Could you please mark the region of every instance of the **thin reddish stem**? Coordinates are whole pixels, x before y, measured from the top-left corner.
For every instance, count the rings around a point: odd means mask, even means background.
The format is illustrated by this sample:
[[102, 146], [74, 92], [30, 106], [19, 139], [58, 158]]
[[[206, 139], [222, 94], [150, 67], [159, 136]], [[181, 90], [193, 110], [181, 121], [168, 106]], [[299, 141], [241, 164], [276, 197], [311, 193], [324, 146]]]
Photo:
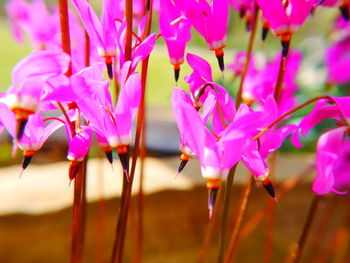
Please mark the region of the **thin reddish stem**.
[[125, 18], [127, 23], [125, 39], [126, 39], [125, 44], [125, 61], [131, 60], [132, 56], [132, 39], [133, 19], [133, 5], [132, 0], [125, 0]]
[[[68, 10], [68, 1], [66, 0], [60, 0], [58, 1], [59, 5], [59, 10], [60, 26], [61, 32], [62, 50], [66, 53], [70, 55], [71, 55], [71, 47], [70, 40]], [[70, 76], [72, 73], [71, 63], [70, 63], [68, 71], [66, 73], [67, 76]]]
[[[219, 218], [219, 214], [220, 210], [218, 209], [218, 205], [215, 205], [214, 208], [213, 213], [213, 217], [212, 219], [208, 221], [208, 223], [205, 236], [204, 238], [202, 247], [200, 253], [198, 263], [204, 263], [207, 257], [209, 246], [212, 239], [213, 231], [215, 228], [216, 222], [217, 222]], [[224, 195], [224, 190], [222, 185], [221, 184], [218, 191], [217, 202], [219, 205], [222, 201], [223, 203]]]
[[[129, 181], [123, 185], [122, 196], [120, 211], [117, 225], [116, 238], [113, 249], [112, 259], [112, 263], [116, 262], [120, 263], [123, 261], [123, 257], [125, 238], [131, 199], [131, 194], [134, 176], [135, 174], [137, 159], [139, 152], [140, 143], [141, 135], [144, 119], [145, 99], [145, 95], [147, 76], [149, 56], [142, 61], [141, 77], [142, 89], [140, 102], [139, 109], [137, 117], [136, 132], [135, 136], [134, 151], [132, 157], [132, 161], [130, 173], [129, 177]], [[150, 31], [152, 19], [152, 2], [149, 11], [149, 17], [147, 22], [146, 29], [144, 34], [143, 39], [150, 34]], [[127, 5], [132, 5], [132, 0], [126, 0], [126, 17], [127, 21], [132, 18], [132, 7]], [[130, 55], [129, 59], [131, 59], [131, 42], [130, 45], [126, 44], [126, 50], [127, 52], [127, 47], [130, 48]], [[131, 40], [132, 35], [130, 30], [130, 38], [125, 38]]]
[[[73, 215], [72, 229], [71, 256], [71, 262], [74, 263], [80, 263], [82, 258], [81, 257], [81, 245], [79, 241], [81, 240], [81, 230], [80, 232], [82, 222], [81, 221], [81, 196], [82, 192], [81, 192], [83, 181], [83, 174], [80, 172], [78, 172], [74, 180], [74, 192]], [[82, 163], [79, 163], [79, 168], [77, 169], [81, 170], [82, 168]]]
[[66, 123], [62, 120], [56, 117], [47, 117], [49, 118], [45, 118], [44, 121], [45, 122], [51, 120], [55, 120], [59, 121], [65, 125]]
[[308, 213], [304, 226], [298, 241], [295, 245], [291, 253], [289, 263], [295, 263], [299, 262], [310, 230], [313, 220], [317, 210], [317, 208], [321, 199], [321, 197], [317, 195], [314, 195]]
[[282, 89], [284, 77], [286, 69], [287, 57], [281, 56], [279, 70], [278, 76], [275, 88], [274, 97], [276, 101], [279, 101], [280, 96]]
[[233, 230], [227, 251], [225, 255], [225, 262], [229, 263], [234, 262], [234, 258], [236, 253], [236, 250], [238, 245], [239, 237], [242, 221], [246, 213], [247, 206], [251, 191], [251, 188], [254, 182], [254, 178], [251, 174], [249, 180], [244, 188], [241, 196], [239, 201], [238, 210], [237, 212]]
[[238, 91], [236, 99], [236, 108], [238, 108], [242, 100], [242, 97], [243, 87], [246, 75], [248, 71], [249, 65], [251, 59], [253, 48], [253, 46], [256, 34], [258, 21], [259, 11], [259, 6], [255, 5], [253, 18], [252, 25], [252, 31], [250, 35], [247, 52], [245, 64], [242, 72], [240, 85]]
[[[315, 97], [307, 101], [300, 105], [285, 113], [278, 118], [269, 125], [262, 131], [254, 137], [254, 140], [256, 140], [266, 133], [266, 132], [278, 123], [283, 120], [288, 116], [296, 112], [312, 103], [322, 99], [328, 99], [334, 102], [333, 98], [327, 95], [325, 95], [321, 96]], [[348, 123], [347, 124], [349, 127]], [[346, 118], [345, 119], [346, 121]]]
[[[218, 263], [222, 263], [224, 259], [226, 240], [227, 223], [229, 212], [231, 200], [232, 185], [237, 165], [237, 163], [230, 171], [227, 179], [225, 196], [224, 203], [223, 213], [220, 230], [219, 249]], [[243, 83], [244, 83], [244, 79], [248, 69], [254, 41], [256, 32], [259, 10], [257, 5], [255, 5], [253, 21], [253, 29], [250, 37], [247, 54], [246, 62], [244, 68], [245, 72], [243, 72], [241, 81], [240, 86], [236, 100], [236, 108], [237, 110], [241, 102]]]

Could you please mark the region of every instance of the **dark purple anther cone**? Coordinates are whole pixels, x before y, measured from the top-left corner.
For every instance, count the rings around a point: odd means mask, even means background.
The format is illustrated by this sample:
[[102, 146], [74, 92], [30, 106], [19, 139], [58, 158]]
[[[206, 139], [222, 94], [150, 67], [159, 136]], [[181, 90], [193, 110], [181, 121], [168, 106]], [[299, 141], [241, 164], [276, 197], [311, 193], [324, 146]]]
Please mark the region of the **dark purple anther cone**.
[[339, 8], [341, 15], [345, 21], [349, 21], [350, 16], [349, 11], [348, 5], [346, 5], [339, 7]]
[[273, 185], [271, 181], [269, 180], [264, 180], [266, 181], [262, 182], [262, 184], [265, 189], [269, 195], [273, 198], [275, 198], [275, 190]]
[[124, 171], [127, 175], [128, 177], [129, 171], [129, 162], [130, 148], [131, 147], [127, 146], [125, 152], [118, 152], [118, 155]]
[[23, 135], [25, 128], [26, 125], [28, 121], [28, 119], [18, 119], [16, 122], [16, 139], [19, 141]]
[[110, 164], [114, 163], [113, 162], [113, 155], [112, 151], [105, 151], [105, 154]]
[[290, 41], [281, 41], [282, 49], [282, 56], [286, 58], [288, 54], [289, 51]]
[[246, 13], [246, 8], [241, 8], [239, 11], [239, 15], [240, 19], [243, 19]]
[[186, 165], [188, 161], [189, 160], [181, 160], [181, 162], [179, 166], [177, 172], [178, 170], [178, 174], [183, 170]]
[[175, 82], [177, 83], [179, 79], [180, 73], [180, 69], [174, 69], [174, 74]]
[[31, 155], [29, 156], [23, 156], [22, 165], [22, 169], [25, 170], [27, 168], [31, 161], [33, 156]]
[[262, 31], [262, 41], [265, 41], [267, 37], [269, 30], [269, 28], [263, 28]]
[[221, 71], [222, 72], [223, 72], [225, 68], [224, 61], [224, 54], [219, 55], [215, 56], [217, 57], [217, 62], [218, 60], [219, 67]]
[[208, 203], [209, 215], [209, 219], [213, 218], [212, 217], [213, 211], [216, 201], [217, 196], [218, 188], [209, 188], [208, 191]]
[[111, 80], [113, 79], [113, 67], [112, 63], [106, 63], [107, 70], [110, 81]]
[[250, 21], [246, 21], [246, 25], [245, 23], [246, 27], [246, 31], [249, 32], [250, 32], [251, 24], [251, 22]]

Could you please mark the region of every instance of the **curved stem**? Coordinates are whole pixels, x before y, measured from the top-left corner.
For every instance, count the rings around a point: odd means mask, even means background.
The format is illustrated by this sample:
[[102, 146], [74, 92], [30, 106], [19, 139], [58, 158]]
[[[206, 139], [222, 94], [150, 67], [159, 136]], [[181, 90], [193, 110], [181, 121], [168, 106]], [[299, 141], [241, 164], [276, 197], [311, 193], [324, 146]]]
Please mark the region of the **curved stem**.
[[275, 89], [274, 96], [275, 100], [278, 101], [279, 101], [280, 95], [281, 94], [283, 81], [286, 69], [286, 67], [287, 57], [281, 55], [279, 70], [278, 76]]
[[242, 221], [246, 213], [246, 210], [251, 191], [251, 188], [254, 182], [254, 178], [251, 174], [249, 180], [244, 188], [241, 196], [239, 202], [238, 211], [236, 217], [232, 235], [230, 241], [225, 258], [225, 262], [229, 263], [234, 262], [234, 258], [238, 243], [239, 239], [239, 235], [241, 227]]
[[253, 48], [253, 46], [256, 34], [258, 21], [259, 9], [260, 8], [256, 5], [255, 4], [254, 12], [252, 28], [252, 32], [251, 32], [249, 41], [248, 46], [245, 64], [243, 70], [241, 78], [241, 80], [236, 99], [236, 108], [238, 108], [241, 102], [242, 98], [243, 86], [246, 75], [248, 70], [251, 57]]
[[300, 259], [310, 230], [313, 219], [316, 213], [319, 202], [321, 199], [321, 197], [317, 195], [314, 195], [311, 205], [308, 212], [307, 218], [305, 222], [304, 226], [298, 241], [292, 251], [290, 257], [289, 263], [295, 263], [299, 262]]
[[233, 181], [237, 166], [237, 163], [230, 171], [227, 179], [224, 203], [223, 213], [220, 228], [219, 250], [218, 263], [222, 263], [224, 259], [225, 248], [226, 244], [226, 236], [227, 224], [229, 212], [231, 197]]
[[75, 134], [75, 126], [74, 124], [70, 119], [66, 111], [63, 106], [60, 102], [57, 102], [57, 104], [59, 108], [63, 114], [69, 126], [72, 136], [73, 138]]
[[334, 102], [333, 98], [327, 95], [325, 95], [321, 96], [315, 97], [307, 101], [300, 105], [285, 113], [278, 118], [269, 125], [252, 139], [256, 140], [266, 133], [268, 130], [288, 116], [307, 106], [312, 103], [322, 99], [328, 99]]

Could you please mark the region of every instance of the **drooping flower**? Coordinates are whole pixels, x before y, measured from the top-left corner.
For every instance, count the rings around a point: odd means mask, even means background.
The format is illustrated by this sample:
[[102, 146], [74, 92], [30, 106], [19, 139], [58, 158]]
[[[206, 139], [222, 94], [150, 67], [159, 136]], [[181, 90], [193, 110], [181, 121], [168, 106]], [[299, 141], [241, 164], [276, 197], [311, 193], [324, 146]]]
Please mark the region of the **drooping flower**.
[[190, 40], [191, 36], [190, 32], [191, 24], [185, 19], [175, 20], [181, 18], [181, 11], [179, 7], [174, 4], [169, 0], [163, 0], [160, 4], [161, 9], [159, 19], [160, 32], [166, 43], [170, 59], [170, 63], [174, 66], [174, 70], [175, 80], [177, 83], [179, 76], [180, 66], [184, 61], [186, 43]]
[[30, 38], [35, 49], [42, 50], [55, 46], [60, 42], [59, 33], [58, 12], [49, 11], [44, 1], [40, 0], [35, 0], [31, 2], [26, 2], [22, 0], [12, 0], [7, 3], [6, 8], [10, 19], [12, 30], [15, 36], [16, 40], [22, 41], [22, 31], [27, 32]]
[[[253, 63], [249, 65], [245, 81], [243, 86], [242, 97], [246, 103], [251, 104], [257, 101], [261, 106], [267, 97], [274, 94], [276, 84], [278, 76], [281, 55], [279, 52], [274, 60], [268, 63], [260, 70], [255, 69]], [[290, 109], [295, 105], [296, 101], [294, 96], [298, 88], [296, 81], [297, 74], [301, 63], [302, 57], [301, 53], [296, 50], [292, 50], [289, 55], [286, 64], [285, 74], [282, 85], [282, 89], [279, 101], [279, 108], [283, 108], [282, 113]]]
[[348, 37], [332, 45], [327, 49], [326, 54], [326, 62], [328, 70], [328, 82], [335, 84], [343, 84], [347, 83], [350, 79], [350, 75], [347, 69], [350, 65], [350, 54], [349, 50], [350, 46], [350, 37]]
[[16, 123], [15, 114], [4, 104], [0, 102], [0, 108], [1, 114], [0, 118], [1, 122], [6, 128], [8, 132], [14, 139], [14, 153], [18, 146], [23, 152], [22, 171], [24, 171], [30, 163], [34, 153], [40, 150], [45, 142], [51, 134], [64, 125], [64, 121], [59, 118], [56, 120], [52, 121], [49, 125], [45, 125], [41, 112], [36, 113], [29, 116], [27, 124], [25, 128], [22, 136], [18, 142], [16, 139]]
[[104, 1], [103, 6], [101, 21], [100, 20], [93, 9], [87, 1], [77, 0], [72, 0], [72, 1], [78, 12], [82, 20], [86, 30], [97, 49], [98, 55], [105, 58], [105, 62], [107, 67], [109, 78], [112, 79], [113, 77], [113, 59], [116, 55], [116, 49], [117, 29], [115, 19], [121, 19], [122, 17], [115, 16], [122, 10], [118, 10], [119, 6], [116, 1], [110, 0]]
[[[190, 148], [193, 153], [197, 156], [200, 161], [201, 165], [202, 176], [208, 181], [207, 186], [210, 191], [217, 191], [218, 188], [221, 181], [226, 179], [229, 171], [239, 160], [242, 146], [247, 138], [244, 129], [244, 121], [230, 124], [225, 131], [216, 135], [207, 129], [205, 124], [194, 107], [189, 97], [185, 92], [178, 88], [173, 89], [172, 103], [176, 121], [180, 130], [180, 133], [183, 140]], [[210, 215], [211, 215], [215, 200], [216, 199], [209, 199], [209, 205]], [[212, 198], [216, 196], [215, 194], [209, 194], [209, 197]], [[186, 101], [182, 98], [187, 97]]]
[[83, 161], [87, 154], [89, 150], [91, 142], [92, 136], [92, 132], [90, 128], [86, 126], [82, 126], [77, 130], [75, 135], [72, 135], [69, 130], [70, 129], [66, 129], [69, 146], [67, 157], [67, 158], [70, 162], [69, 173], [69, 179], [72, 180], [74, 179], [77, 173], [79, 164]]
[[[295, 130], [296, 126], [284, 127], [268, 134], [259, 141], [253, 141], [253, 137], [258, 133], [260, 128], [266, 126], [269, 122], [278, 112], [276, 104], [271, 110], [267, 107], [262, 111], [253, 112], [247, 105], [242, 104], [235, 114], [231, 117], [232, 121], [226, 123], [223, 117], [221, 118], [224, 128], [213, 132], [206, 127], [207, 120], [200, 115], [195, 107], [188, 94], [178, 88], [174, 88], [173, 91], [172, 101], [175, 118], [179, 128], [181, 141], [189, 150], [193, 156], [197, 156], [200, 161], [201, 166], [202, 176], [208, 181], [207, 186], [209, 190], [209, 210], [212, 210], [216, 195], [212, 191], [217, 191], [220, 181], [225, 180], [229, 170], [241, 159], [252, 173], [256, 180], [262, 182], [267, 191], [274, 197], [274, 190], [272, 184], [268, 178], [270, 174], [265, 160], [270, 152], [274, 151], [280, 147], [286, 136]], [[260, 152], [261, 143], [264, 144], [263, 152]], [[218, 114], [222, 116], [223, 110]]]
[[281, 42], [283, 49], [283, 56], [286, 57], [288, 53], [289, 46], [291, 35], [295, 33], [298, 29], [304, 22], [317, 2], [317, 0], [291, 0], [287, 1], [273, 0], [257, 0], [257, 2], [262, 11], [263, 16], [267, 21], [273, 32], [277, 36], [281, 36]]
[[[349, 127], [348, 120], [350, 116], [350, 106], [349, 108], [350, 97], [328, 97], [330, 98], [318, 102], [311, 113], [305, 116], [298, 126], [298, 129], [304, 137], [312, 127], [323, 120], [330, 118], [335, 119], [337, 128], [332, 129], [321, 135], [317, 142], [316, 161], [316, 166], [317, 172], [315, 180], [313, 184], [313, 190], [316, 194], [321, 195], [331, 192], [340, 194], [344, 189], [349, 187], [350, 183], [350, 177], [346, 168], [350, 166], [349, 157]], [[292, 138], [292, 142], [298, 147], [302, 146], [297, 133], [295, 133]]]
[[229, 11], [229, 0], [213, 0], [210, 5], [206, 0], [202, 0], [198, 1], [190, 0], [192, 1], [187, 1], [185, 10], [184, 10], [186, 18], [188, 18], [193, 26], [205, 39], [209, 48], [215, 51], [215, 54], [218, 60], [219, 66], [221, 71], [224, 71], [224, 53], [223, 49], [225, 48], [227, 40], [226, 39]]
[[29, 115], [33, 114], [38, 111], [44, 101], [48, 91], [44, 87], [51, 78], [57, 78], [64, 75], [63, 74], [67, 71], [70, 60], [69, 56], [63, 52], [59, 51], [34, 51], [28, 56], [20, 61], [13, 70], [12, 75], [12, 84], [6, 93], [5, 97], [0, 99], [15, 113], [17, 124], [16, 139], [20, 139], [23, 133]]

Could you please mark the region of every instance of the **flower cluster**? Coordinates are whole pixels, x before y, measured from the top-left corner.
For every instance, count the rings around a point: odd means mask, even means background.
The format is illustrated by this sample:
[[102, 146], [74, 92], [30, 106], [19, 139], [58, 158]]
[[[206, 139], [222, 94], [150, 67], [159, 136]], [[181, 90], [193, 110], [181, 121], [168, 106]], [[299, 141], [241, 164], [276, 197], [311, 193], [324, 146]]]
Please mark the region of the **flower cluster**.
[[[137, 66], [150, 55], [158, 37], [164, 38], [177, 83], [180, 76], [180, 66], [186, 61], [194, 72], [184, 78], [188, 86], [189, 94], [179, 87], [174, 87], [171, 102], [181, 136], [180, 144], [181, 160], [178, 172], [182, 171], [190, 158], [197, 157], [200, 161], [202, 176], [206, 179], [209, 192], [209, 210], [213, 210], [217, 190], [221, 181], [225, 180], [230, 170], [240, 161], [248, 168], [257, 181], [261, 182], [271, 196], [275, 198], [275, 192], [269, 177], [270, 173], [267, 163], [268, 156], [280, 147], [288, 135], [293, 134], [292, 141], [296, 146], [301, 147], [298, 134], [306, 135], [307, 131], [317, 123], [327, 118], [337, 119], [338, 127], [323, 134], [317, 144], [317, 175], [313, 189], [318, 195], [332, 191], [340, 194], [349, 185], [349, 176], [344, 172], [349, 165], [349, 110], [347, 97], [327, 97], [317, 103], [313, 111], [298, 124], [284, 124], [280, 127], [276, 120], [285, 118], [297, 103], [296, 95], [298, 88], [296, 78], [303, 56], [301, 52], [290, 48], [291, 38], [311, 14], [319, 8], [337, 6], [341, 11], [341, 16], [334, 25], [335, 43], [328, 48], [325, 59], [328, 69], [328, 83], [343, 84], [349, 82], [350, 78], [347, 68], [349, 62], [349, 1], [281, 0], [211, 0], [161, 0], [156, 9], [159, 13], [159, 34], [150, 34], [150, 8], [145, 1], [134, 1], [135, 15], [133, 19], [137, 27], [131, 29], [131, 53], [126, 47], [130, 30], [121, 2], [114, 0], [104, 0], [101, 18], [87, 1], [71, 0], [75, 10], [69, 10], [69, 25], [72, 51], [70, 55], [61, 51], [58, 8], [54, 6], [47, 8], [42, 0], [36, 0], [30, 3], [23, 0], [11, 0], [7, 5], [12, 30], [17, 40], [23, 40], [23, 33], [27, 33], [35, 50], [15, 66], [12, 75], [12, 86], [0, 97], [1, 127], [5, 127], [13, 138], [14, 148], [23, 150], [24, 159], [22, 169], [26, 168], [35, 152], [39, 150], [50, 135], [61, 127], [65, 127], [69, 148], [67, 157], [70, 162], [69, 178], [74, 180], [78, 165], [86, 157], [94, 134], [111, 164], [113, 160], [112, 150], [116, 149], [122, 163], [125, 176], [129, 178], [129, 158], [132, 124], [140, 105], [143, 87]], [[215, 82], [210, 64], [199, 56], [186, 52], [186, 45], [190, 41], [192, 27], [204, 38], [209, 49], [214, 51], [221, 71], [225, 71], [224, 50], [227, 44], [227, 33], [231, 10], [237, 10], [253, 35], [261, 9], [263, 26], [262, 35], [265, 40], [269, 29], [281, 39], [282, 49], [273, 60], [258, 64], [259, 57], [255, 54], [238, 52], [234, 61], [227, 68], [234, 76], [242, 78], [241, 89], [235, 102], [227, 88]], [[60, 109], [63, 115], [56, 117], [52, 111]], [[89, 42], [84, 41], [84, 31], [88, 34]]]

